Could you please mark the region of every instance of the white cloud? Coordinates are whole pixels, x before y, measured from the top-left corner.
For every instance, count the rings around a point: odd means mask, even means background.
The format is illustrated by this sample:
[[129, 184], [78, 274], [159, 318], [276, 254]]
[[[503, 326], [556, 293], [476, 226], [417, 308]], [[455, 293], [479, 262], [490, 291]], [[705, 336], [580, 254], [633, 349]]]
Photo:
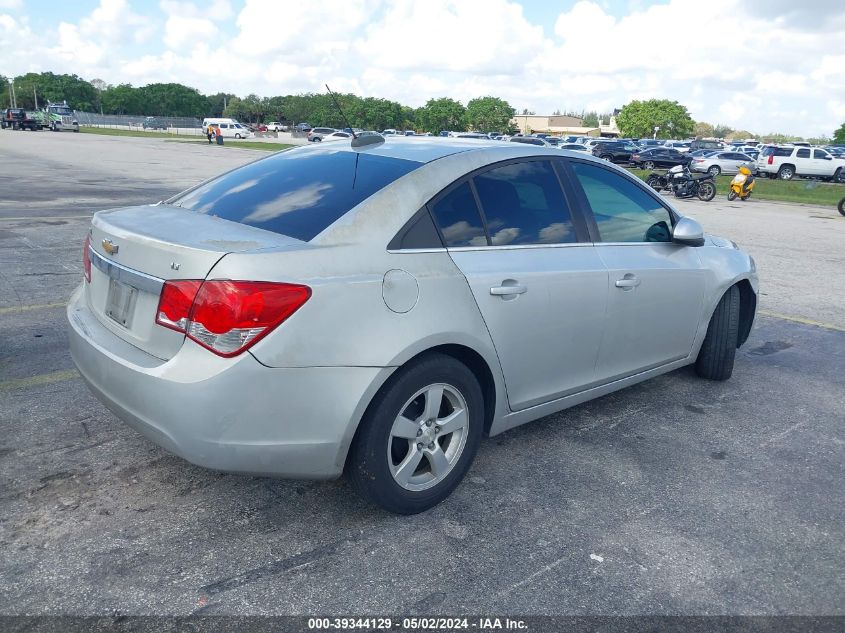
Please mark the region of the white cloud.
[[44, 70], [104, 78], [108, 83], [178, 81], [207, 92], [271, 95], [323, 90], [326, 82], [335, 90], [393, 99], [417, 107], [430, 98], [449, 96], [464, 101], [487, 94], [505, 97], [514, 107], [545, 113], [559, 109], [608, 111], [633, 99], [668, 98], [686, 104], [696, 119], [764, 133], [777, 130], [808, 135], [830, 134], [845, 117], [845, 56], [835, 46], [845, 38], [845, 13], [840, 0], [814, 0], [812, 12], [785, 0], [749, 3], [744, 0], [710, 0], [706, 8], [689, 0], [671, 0], [656, 5], [645, 0], [629, 0], [627, 14], [614, 18], [603, 1], [581, 0], [544, 27], [530, 19], [518, 0], [326, 0], [306, 6], [291, 0], [160, 0], [158, 7], [138, 15], [127, 0], [102, 0], [89, 15], [34, 33], [27, 18], [27, 7], [16, 0], [0, 0], [0, 47], [4, 52], [5, 74]]

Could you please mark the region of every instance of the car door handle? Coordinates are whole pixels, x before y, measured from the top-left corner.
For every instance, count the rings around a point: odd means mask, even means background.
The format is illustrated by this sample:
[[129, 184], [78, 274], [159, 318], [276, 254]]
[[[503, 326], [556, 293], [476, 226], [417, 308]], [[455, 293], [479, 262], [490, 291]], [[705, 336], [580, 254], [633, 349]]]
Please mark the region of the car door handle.
[[634, 276], [627, 276], [622, 279], [620, 279], [615, 282], [615, 286], [624, 290], [629, 290], [635, 288], [640, 285], [641, 281]]
[[490, 288], [490, 294], [496, 296], [503, 296], [523, 294], [527, 292], [527, 287], [523, 285], [514, 284], [516, 285], [506, 285]]

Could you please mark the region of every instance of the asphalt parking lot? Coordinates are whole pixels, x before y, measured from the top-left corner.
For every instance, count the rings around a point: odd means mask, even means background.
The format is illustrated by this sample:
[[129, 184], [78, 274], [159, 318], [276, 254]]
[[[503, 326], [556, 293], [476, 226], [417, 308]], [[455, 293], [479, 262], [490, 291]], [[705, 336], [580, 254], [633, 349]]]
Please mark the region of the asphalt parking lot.
[[679, 205], [712, 232], [734, 239], [756, 258], [761, 279], [760, 315], [747, 345], [738, 353], [734, 377], [725, 383], [705, 382], [686, 368], [486, 440], [466, 480], [447, 502], [420, 516], [396, 517], [362, 505], [346, 482], [300, 482], [226, 475], [203, 470], [166, 453], [118, 421], [92, 397], [75, 372], [67, 350], [63, 304], [81, 279], [81, 246], [92, 210], [156, 201], [214, 174], [266, 155], [253, 150], [94, 135], [1, 132], [0, 137], [0, 614], [384, 614], [613, 615], [650, 614], [845, 615], [845, 229], [845, 220], [834, 209], [760, 202], [690, 202]]

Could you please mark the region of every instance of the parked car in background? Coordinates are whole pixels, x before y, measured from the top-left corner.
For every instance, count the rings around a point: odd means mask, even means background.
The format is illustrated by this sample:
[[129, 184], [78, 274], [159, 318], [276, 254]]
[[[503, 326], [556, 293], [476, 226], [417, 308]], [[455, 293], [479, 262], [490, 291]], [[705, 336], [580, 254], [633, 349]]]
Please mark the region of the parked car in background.
[[352, 134], [348, 132], [342, 131], [337, 131], [329, 134], [321, 135], [317, 135], [313, 140], [316, 142], [325, 142], [343, 140], [348, 140], [352, 138]]
[[273, 122], [266, 123], [267, 131], [277, 132], [284, 131], [289, 131], [289, 126], [285, 125], [280, 122], [275, 121]]
[[699, 158], [712, 155], [719, 152], [716, 150], [702, 149], [692, 151], [687, 154], [690, 158]]
[[334, 128], [324, 127], [316, 127], [309, 130], [307, 134], [307, 140], [310, 142], [321, 141], [322, 137], [333, 133], [339, 131]]
[[225, 138], [234, 138], [239, 139], [248, 138], [254, 134], [243, 124], [232, 118], [217, 118], [211, 117], [203, 119], [202, 126], [204, 134], [210, 126], [221, 130], [221, 135]]
[[642, 139], [637, 143], [641, 146], [647, 149], [650, 148], [664, 146], [665, 141], [658, 139]]
[[466, 132], [457, 134], [452, 138], [465, 138], [481, 140], [491, 140], [486, 134], [470, 132]]
[[691, 151], [691, 142], [675, 141], [667, 141], [664, 146], [669, 148], [674, 149], [682, 153], [687, 153]]
[[690, 164], [691, 171], [703, 172], [716, 176], [723, 174], [735, 174], [739, 173], [739, 168], [743, 166], [747, 167], [753, 172], [756, 168], [754, 159], [750, 156], [741, 153], [728, 151], [726, 152], [717, 152], [705, 157], [695, 157]]
[[621, 141], [604, 141], [593, 144], [591, 152], [594, 156], [616, 163], [626, 163], [630, 162], [632, 154], [637, 151], [636, 147], [630, 143]]
[[790, 181], [795, 175], [799, 176], [841, 181], [845, 181], [845, 160], [837, 158], [823, 149], [794, 145], [785, 146], [766, 146], [757, 158], [756, 165], [759, 174]]
[[302, 122], [297, 124], [294, 128], [294, 130], [299, 132], [301, 133], [305, 133], [311, 130], [311, 125], [305, 122]]
[[509, 142], [511, 142], [532, 145], [540, 147], [553, 147], [548, 143], [544, 139], [531, 136], [514, 136], [509, 139]]
[[584, 152], [588, 152], [588, 148], [584, 145], [580, 143], [564, 143], [560, 145], [559, 144], [558, 149], [575, 151]]
[[[66, 306], [69, 352], [87, 386], [118, 418], [167, 450], [201, 466], [227, 472], [323, 479], [346, 475], [364, 499], [398, 514], [426, 511], [449, 496], [468, 472], [483, 438], [691, 364], [702, 379], [725, 380], [731, 376], [737, 351], [746, 341], [755, 318], [759, 280], [753, 258], [726, 239], [713, 237], [628, 172], [591, 156], [566, 154], [545, 148], [453, 140], [393, 138], [374, 146], [314, 145], [271, 154], [156, 204], [100, 211], [93, 216], [83, 244], [83, 279]], [[525, 471], [533, 454], [510, 450], [506, 476]], [[486, 460], [478, 473], [490, 478], [503, 471]], [[684, 374], [683, 394], [698, 392]], [[138, 443], [120, 432], [111, 441]]]
[[719, 151], [724, 149], [724, 144], [715, 140], [701, 140], [697, 139], [690, 142], [690, 152], [702, 150], [715, 151]]
[[638, 167], [648, 170], [651, 170], [657, 167], [668, 168], [678, 165], [688, 166], [692, 159], [688, 155], [671, 148], [663, 147], [656, 147], [633, 153], [631, 157], [631, 162]]

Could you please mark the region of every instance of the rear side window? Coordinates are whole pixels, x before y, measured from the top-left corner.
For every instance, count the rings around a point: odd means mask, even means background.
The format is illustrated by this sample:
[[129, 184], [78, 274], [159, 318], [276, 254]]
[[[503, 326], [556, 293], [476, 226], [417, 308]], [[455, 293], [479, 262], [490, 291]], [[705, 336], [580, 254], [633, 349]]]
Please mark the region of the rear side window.
[[477, 175], [473, 179], [486, 220], [492, 246], [539, 244], [557, 244], [577, 241], [574, 226], [557, 175], [549, 161], [529, 161], [515, 163], [492, 169]]
[[447, 247], [484, 246], [488, 244], [483, 223], [472, 191], [469, 183], [465, 181], [432, 205], [432, 211], [441, 229]]
[[420, 166], [419, 162], [355, 152], [308, 148], [281, 152], [233, 171], [171, 199], [170, 203], [190, 210], [282, 234], [305, 241], [310, 240], [358, 204], [394, 181]]
[[802, 149], [799, 149], [796, 154], [796, 157], [801, 158], [810, 158], [810, 150], [806, 148]]
[[572, 167], [591, 207], [599, 232], [601, 242], [671, 242], [672, 220], [668, 210], [638, 185], [619, 175], [601, 167], [582, 163], [572, 163]]

